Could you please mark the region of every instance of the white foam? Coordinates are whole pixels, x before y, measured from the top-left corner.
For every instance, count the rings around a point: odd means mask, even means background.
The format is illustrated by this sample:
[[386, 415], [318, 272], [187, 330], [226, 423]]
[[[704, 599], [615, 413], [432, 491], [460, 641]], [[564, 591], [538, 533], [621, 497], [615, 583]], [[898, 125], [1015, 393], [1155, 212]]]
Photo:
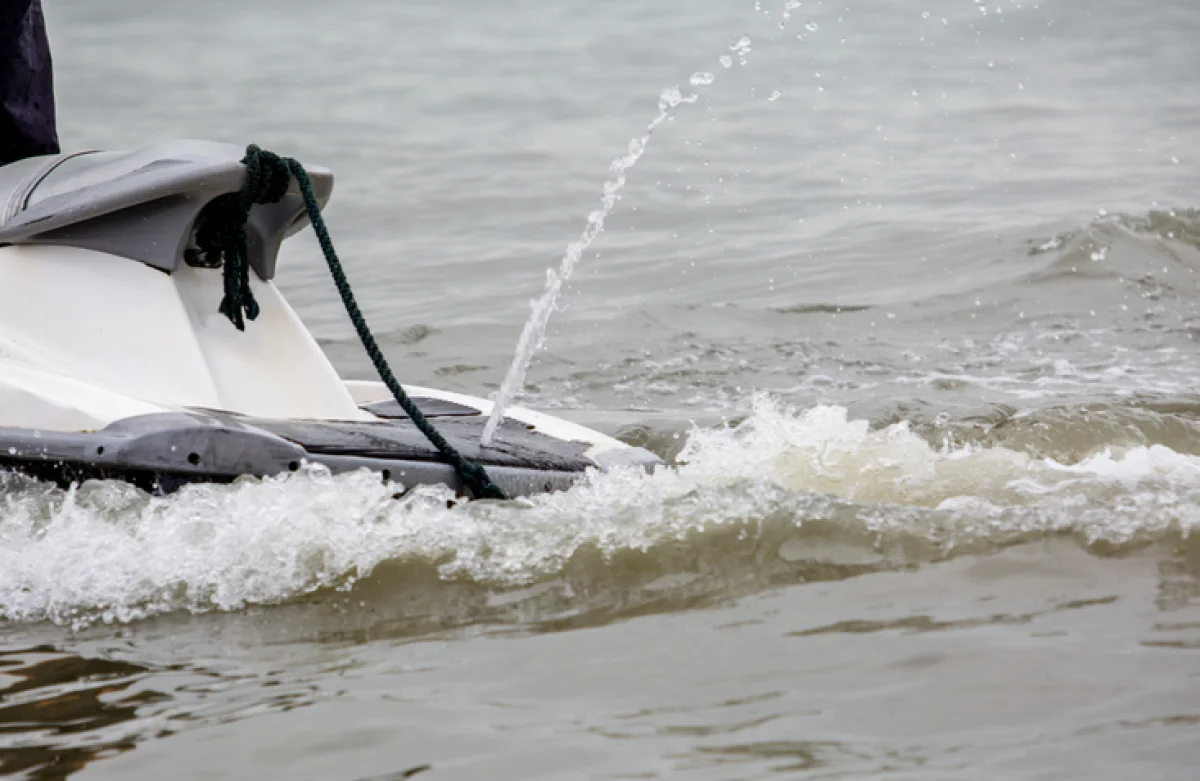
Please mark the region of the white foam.
[[424, 488], [395, 501], [394, 490], [366, 472], [334, 476], [321, 469], [227, 486], [191, 486], [167, 498], [151, 498], [121, 483], [93, 483], [65, 492], [26, 482], [6, 492], [0, 502], [0, 615], [12, 620], [127, 621], [169, 610], [235, 610], [247, 605], [276, 603], [324, 587], [348, 587], [387, 560], [437, 561], [441, 575], [503, 586], [525, 584], [556, 571], [585, 545], [608, 555], [690, 538], [717, 525], [799, 524], [836, 515], [880, 533], [914, 535], [953, 546], [969, 539], [1002, 542], [1013, 535], [1066, 530], [1119, 543], [1141, 535], [1200, 528], [1200, 459], [1159, 446], [1099, 453], [1077, 464], [1062, 464], [1002, 448], [933, 448], [902, 423], [875, 431], [837, 406], [796, 410], [759, 395], [750, 416], [736, 427], [692, 431], [677, 465], [652, 476], [633, 470], [591, 475], [570, 491], [506, 503], [468, 503], [447, 509], [445, 489]]

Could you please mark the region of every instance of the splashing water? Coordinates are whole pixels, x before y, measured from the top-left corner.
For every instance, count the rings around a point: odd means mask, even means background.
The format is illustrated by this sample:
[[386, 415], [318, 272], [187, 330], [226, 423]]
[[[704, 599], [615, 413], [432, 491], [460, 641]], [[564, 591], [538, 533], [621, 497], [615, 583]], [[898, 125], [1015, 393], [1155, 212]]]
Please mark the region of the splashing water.
[[532, 313], [523, 330], [517, 345], [516, 355], [501, 386], [480, 441], [483, 446], [489, 445], [503, 416], [503, 411], [515, 393], [521, 388], [533, 354], [540, 345], [550, 316], [554, 310], [563, 284], [571, 275], [582, 254], [603, 229], [605, 220], [615, 206], [619, 192], [626, 183], [627, 171], [634, 166], [644, 153], [650, 138], [656, 128], [671, 116], [679, 104], [695, 102], [698, 98], [697, 94], [683, 95], [678, 88], [667, 88], [661, 93], [658, 104], [659, 113], [649, 124], [643, 135], [630, 141], [626, 154], [612, 162], [610, 169], [617, 176], [604, 184], [601, 208], [591, 213], [581, 237], [569, 245], [557, 271], [548, 268], [546, 288], [541, 298], [534, 303]]
[[739, 64], [744, 66], [747, 62], [747, 58], [751, 50], [751, 39], [747, 36], [741, 36], [735, 43], [730, 46], [730, 50], [736, 54], [739, 60]]
[[563, 573], [583, 551], [599, 554], [594, 575], [600, 583], [617, 577], [604, 563], [633, 553], [686, 572], [709, 553], [747, 553], [747, 576], [767, 563], [757, 541], [805, 536], [807, 549], [826, 539], [845, 539], [863, 559], [894, 549], [937, 556], [983, 550], [1041, 536], [1068, 533], [1086, 542], [1120, 546], [1200, 531], [1200, 458], [1157, 445], [1101, 450], [1069, 464], [1002, 446], [935, 447], [901, 423], [877, 430], [840, 407], [821, 406], [800, 410], [759, 394], [748, 418], [734, 426], [692, 430], [675, 465], [651, 474], [635, 469], [590, 473], [570, 490], [502, 504], [468, 503], [447, 507], [453, 492], [443, 486], [419, 487], [396, 499], [394, 487], [363, 471], [334, 476], [318, 466], [275, 478], [188, 487], [168, 497], [150, 497], [121, 482], [92, 482], [66, 492], [9, 475], [0, 492], [0, 620], [54, 622], [81, 627], [97, 621], [125, 622], [174, 611], [235, 611], [254, 604], [279, 604], [329, 587], [346, 591], [387, 569], [432, 567], [447, 590], [459, 582], [496, 590], [523, 587]]
[[[634, 166], [644, 153], [654, 131], [663, 122], [672, 117], [679, 104], [696, 102], [699, 96], [695, 93], [684, 95], [677, 86], [662, 90], [658, 103], [658, 112], [641, 136], [630, 140], [626, 154], [612, 161], [610, 169], [616, 176], [604, 184], [601, 208], [589, 214], [586, 226], [580, 238], [568, 246], [557, 271], [548, 268], [545, 292], [532, 306], [532, 312], [519, 338], [514, 359], [502, 383], [480, 440], [483, 446], [490, 445], [506, 407], [522, 387], [532, 357], [541, 344], [549, 318], [555, 309], [563, 285], [570, 277], [583, 253], [594, 241], [603, 229], [605, 221], [615, 206], [620, 191], [626, 183], [627, 171]], [[752, 43], [749, 36], [742, 36], [729, 47], [738, 55], [741, 66], [745, 64]], [[691, 86], [711, 85], [715, 79], [712, 73], [696, 72], [690, 78]], [[721, 56], [720, 61], [725, 66], [726, 56]]]

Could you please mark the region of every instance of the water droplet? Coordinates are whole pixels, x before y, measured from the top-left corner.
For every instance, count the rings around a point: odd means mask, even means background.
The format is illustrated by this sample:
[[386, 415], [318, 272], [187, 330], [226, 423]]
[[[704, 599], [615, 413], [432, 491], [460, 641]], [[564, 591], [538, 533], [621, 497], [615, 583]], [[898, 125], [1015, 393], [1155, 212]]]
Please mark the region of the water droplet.
[[730, 46], [731, 50], [737, 53], [740, 65], [745, 65], [747, 61], [746, 56], [751, 50], [751, 40], [748, 36], [742, 35], [735, 43]]
[[1023, 82], [1019, 82], [1018, 81], [1017, 86], [1019, 90], [1024, 90], [1025, 88], [1025, 84], [1024, 86]]
[[994, 68], [995, 66], [995, 60], [993, 59], [989, 59], [987, 66], [989, 68]]
[[805, 25], [805, 29], [810, 32], [814, 32], [819, 29], [819, 25], [815, 22], [810, 22]]
[[719, 57], [719, 61], [722, 66], [727, 69], [731, 67], [733, 63], [732, 58], [728, 55], [722, 55]]
[[768, 102], [774, 102], [778, 100], [782, 96], [782, 92], [778, 90], [774, 90], [768, 98]]
[[699, 86], [712, 84], [715, 78], [713, 74], [709, 72], [696, 72], [691, 75], [690, 80], [690, 84], [693, 86]]
[[923, 11], [921, 14], [922, 19], [929, 19], [931, 15], [929, 11]]
[[1179, 158], [1173, 155], [1170, 159], [1172, 163], [1178, 165], [1180, 162]]

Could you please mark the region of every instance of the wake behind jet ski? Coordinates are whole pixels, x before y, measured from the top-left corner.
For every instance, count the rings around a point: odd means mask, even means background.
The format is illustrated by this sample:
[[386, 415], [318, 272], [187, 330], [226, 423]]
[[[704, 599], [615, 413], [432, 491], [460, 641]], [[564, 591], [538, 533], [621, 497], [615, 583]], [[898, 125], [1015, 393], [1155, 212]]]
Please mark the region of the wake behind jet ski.
[[[511, 496], [563, 489], [589, 469], [628, 465], [649, 469], [661, 461], [653, 454], [577, 425], [528, 410], [511, 409], [489, 447], [478, 445], [492, 403], [485, 399], [396, 383], [361, 319], [319, 216], [333, 188], [332, 172], [231, 145], [204, 141], [178, 141], [133, 152], [86, 152], [35, 156], [0, 167], [0, 466], [64, 484], [90, 478], [122, 479], [156, 492], [169, 492], [188, 482], [217, 482], [296, 471], [306, 462], [322, 464], [336, 472], [366, 467], [404, 486], [441, 482], [468, 496]], [[280, 243], [313, 221], [347, 308], [384, 382], [343, 381], [274, 284]]]

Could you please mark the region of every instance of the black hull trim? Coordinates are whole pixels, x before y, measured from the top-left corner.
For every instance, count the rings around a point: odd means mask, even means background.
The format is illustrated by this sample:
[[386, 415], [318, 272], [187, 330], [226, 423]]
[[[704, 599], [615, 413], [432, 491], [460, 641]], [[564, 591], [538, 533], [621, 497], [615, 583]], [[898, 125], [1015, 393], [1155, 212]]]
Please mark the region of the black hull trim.
[[[154, 414], [121, 419], [96, 432], [58, 432], [0, 427], [0, 467], [65, 486], [91, 479], [119, 479], [156, 494], [168, 494], [190, 483], [229, 483], [241, 476], [263, 477], [299, 471], [304, 464], [322, 464], [336, 474], [366, 468], [407, 489], [419, 484], [442, 484], [465, 496], [460, 478], [406, 418], [374, 422], [261, 420], [195, 409], [185, 413]], [[521, 424], [506, 425], [492, 447], [480, 448], [477, 437], [484, 423], [482, 416], [447, 415], [438, 422], [454, 445], [485, 466], [495, 483], [510, 497], [565, 490], [596, 464], [582, 455], [587, 444], [561, 441], [538, 433]]]
[[[189, 484], [229, 484], [241, 477], [268, 477], [272, 474], [230, 474], [197, 472], [185, 472], [133, 467], [117, 467], [92, 463], [19, 458], [0, 456], [0, 469], [18, 473], [66, 489], [89, 480], [111, 480], [125, 482], [156, 496], [168, 495]], [[453, 489], [458, 496], [465, 496], [466, 492], [453, 468], [447, 464], [364, 458], [349, 456], [328, 457], [316, 456], [304, 461], [324, 465], [336, 474], [364, 468], [377, 473], [382, 481], [395, 483], [400, 494], [420, 485], [445, 485]], [[488, 466], [489, 473], [509, 497], [525, 496], [569, 489], [583, 474], [579, 472], [553, 472], [507, 467]], [[295, 468], [277, 474], [298, 470], [303, 462], [298, 462]]]

